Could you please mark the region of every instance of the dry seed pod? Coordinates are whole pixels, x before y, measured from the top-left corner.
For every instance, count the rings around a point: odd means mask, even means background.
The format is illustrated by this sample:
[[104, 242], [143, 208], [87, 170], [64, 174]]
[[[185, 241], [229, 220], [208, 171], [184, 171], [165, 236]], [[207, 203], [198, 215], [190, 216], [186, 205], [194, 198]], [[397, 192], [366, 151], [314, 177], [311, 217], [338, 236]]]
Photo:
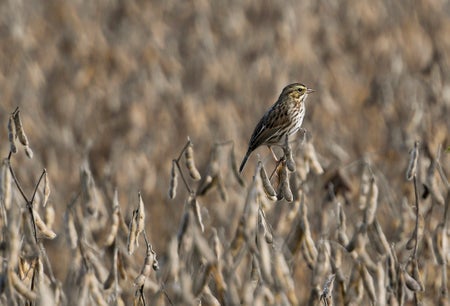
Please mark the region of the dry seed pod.
[[260, 175], [262, 182], [264, 190], [266, 194], [269, 198], [271, 200], [276, 200], [277, 195], [268, 177], [264, 167], [261, 161], [258, 161], [258, 164], [260, 168]]
[[12, 153], [16, 153], [17, 152], [17, 148], [15, 142], [15, 130], [13, 118], [14, 117], [10, 116], [8, 122], [8, 137], [10, 145], [10, 150]]
[[306, 239], [304, 239], [302, 244], [301, 245], [301, 251], [304, 259], [309, 269], [310, 268], [312, 270], [314, 269], [315, 261], [316, 260], [311, 251], [312, 249], [310, 244], [305, 243]]
[[380, 261], [378, 261], [376, 267], [376, 278], [375, 276], [377, 287], [376, 285], [377, 291], [377, 296], [379, 301], [386, 301], [387, 294], [386, 285], [385, 268], [385, 264]]
[[8, 274], [12, 284], [15, 290], [22, 296], [30, 301], [32, 301], [36, 300], [37, 296], [37, 294], [25, 285], [19, 278], [17, 274], [12, 271], [9, 271]]
[[281, 167], [280, 176], [280, 197], [286, 199], [287, 202], [292, 202], [293, 200], [293, 196], [292, 192], [290, 188], [289, 177], [287, 166], [283, 163]]
[[137, 229], [138, 231], [137, 236], [144, 231], [145, 225], [145, 208], [144, 203], [142, 199], [141, 193], [140, 192], [138, 193], [139, 201], [137, 213]]
[[110, 246], [114, 241], [117, 235], [118, 229], [119, 228], [120, 208], [118, 199], [118, 195], [117, 188], [114, 193], [113, 202], [112, 206], [113, 206], [112, 220], [110, 232], [105, 240], [105, 244], [106, 246]]
[[206, 174], [200, 183], [197, 191], [197, 195], [203, 195], [218, 183], [217, 179], [219, 175], [220, 170], [219, 157], [219, 147], [216, 143], [212, 148], [210, 152], [208, 164]]
[[230, 158], [231, 166], [234, 176], [240, 185], [243, 187], [245, 186], [245, 182], [244, 181], [240, 175], [238, 171], [238, 167], [234, 150], [234, 145], [233, 145], [231, 150], [230, 151]]
[[416, 240], [414, 232], [413, 234], [409, 239], [405, 246], [407, 250], [412, 250], [414, 248]]
[[399, 304], [404, 306], [404, 302], [406, 298], [405, 282], [404, 275], [403, 273], [399, 273], [398, 276], [398, 277], [397, 296]]
[[135, 286], [140, 286], [144, 285], [145, 280], [150, 274], [152, 269], [155, 256], [155, 254], [150, 244], [148, 244], [147, 249], [145, 260], [144, 259], [144, 264], [139, 275], [135, 278], [134, 283]]
[[18, 109], [13, 115], [14, 122], [16, 135], [23, 146], [28, 147], [29, 145], [29, 143], [26, 135], [24, 131], [20, 115], [20, 111]]
[[25, 146], [25, 150], [26, 156], [30, 159], [34, 158], [33, 157], [33, 153], [34, 154], [32, 150], [29, 146]]
[[369, 192], [367, 198], [367, 203], [365, 207], [365, 211], [364, 220], [367, 225], [371, 225], [373, 222], [375, 218], [377, 208], [378, 194], [378, 188], [374, 178], [372, 178], [370, 182]]
[[1, 190], [0, 195], [3, 201], [6, 210], [9, 210], [11, 206], [12, 196], [12, 191], [11, 186], [12, 178], [11, 174], [7, 160], [4, 160], [2, 164], [1, 171]]
[[273, 267], [274, 265], [274, 270], [273, 274], [276, 279], [276, 283], [281, 285], [287, 293], [287, 297], [291, 305], [299, 305], [298, 299], [296, 295], [296, 289], [295, 285], [290, 268], [288, 264], [284, 255], [280, 251], [276, 251], [274, 255], [275, 255], [274, 262]]
[[44, 183], [43, 194], [44, 196], [42, 206], [45, 207], [48, 201], [50, 193], [50, 185], [48, 177], [48, 175], [47, 171], [43, 170], [45, 171], [44, 176]]
[[72, 250], [76, 249], [78, 245], [78, 236], [77, 231], [75, 225], [74, 218], [72, 214], [69, 210], [67, 210], [65, 216], [65, 221], [68, 240], [69, 240], [69, 244]]
[[219, 261], [222, 256], [222, 246], [219, 239], [217, 232], [218, 231], [214, 228], [212, 228], [212, 241], [214, 254], [216, 258], [216, 261], [219, 262]]
[[346, 216], [341, 204], [342, 203], [337, 202], [338, 210], [338, 224], [337, 239], [340, 244], [345, 246], [349, 243], [349, 239], [346, 233]]
[[195, 197], [191, 197], [189, 201], [190, 205], [191, 208], [193, 212], [197, 223], [201, 230], [201, 232], [204, 232], [204, 225], [202, 219], [202, 217], [199, 204], [196, 198]]
[[196, 180], [200, 180], [201, 178], [201, 176], [195, 164], [194, 157], [193, 148], [192, 144], [189, 139], [189, 143], [185, 151], [186, 166], [190, 175], [192, 179]]
[[43, 238], [52, 240], [53, 239], [56, 237], [56, 233], [54, 232], [50, 229], [47, 226], [43, 221], [38, 213], [38, 212], [33, 209], [33, 213], [34, 219], [36, 226], [39, 231], [39, 236]]
[[421, 286], [418, 281], [416, 281], [403, 267], [402, 269], [402, 273], [404, 278], [405, 284], [409, 290], [414, 291], [412, 292], [417, 292], [421, 291]]
[[[221, 304], [216, 296], [215, 297], [207, 285], [203, 290], [202, 295], [202, 300], [205, 305], [216, 306], [220, 306]], [[222, 304], [223, 306], [223, 303]]]
[[369, 295], [369, 297], [372, 303], [376, 303], [377, 299], [375, 288], [374, 281], [372, 277], [368, 271], [365, 265], [361, 264], [359, 264], [359, 269], [361, 277], [362, 278], [364, 287]]
[[129, 226], [129, 231], [127, 247], [128, 252], [131, 256], [134, 252], [135, 248], [137, 245], [137, 239], [138, 233], [137, 235], [138, 230], [137, 225], [137, 219], [138, 211], [134, 209], [133, 213]]
[[89, 273], [86, 277], [87, 277], [88, 286], [90, 293], [91, 296], [95, 304], [95, 305], [104, 306], [102, 305], [107, 306], [108, 304], [101, 293], [99, 289], [99, 286], [98, 281], [93, 273]]
[[291, 148], [289, 144], [290, 143], [286, 143], [284, 147], [284, 151], [286, 162], [287, 169], [291, 172], [294, 172], [296, 169], [295, 161], [294, 161]]
[[373, 223], [373, 228], [375, 229], [375, 233], [377, 236], [384, 250], [385, 251], [381, 253], [384, 254], [389, 254], [391, 251], [388, 241], [380, 225], [376, 219]]
[[45, 223], [49, 229], [52, 229], [55, 219], [55, 211], [52, 205], [49, 205], [45, 207], [44, 220]]
[[365, 166], [363, 169], [361, 177], [361, 181], [359, 191], [359, 195], [358, 200], [360, 209], [365, 209], [366, 204], [367, 206], [367, 201], [368, 195], [370, 188], [370, 183], [372, 176], [372, 175], [369, 171], [369, 167]]
[[417, 164], [419, 152], [419, 143], [417, 140], [414, 145], [414, 148], [409, 152], [410, 156], [408, 166], [406, 173], [406, 178], [407, 180], [411, 180], [416, 176]]
[[446, 241], [446, 237], [445, 228], [444, 226], [441, 222], [436, 228], [433, 234], [433, 248], [435, 255], [437, 261], [439, 265], [445, 265], [445, 251], [443, 250], [447, 250]]
[[174, 159], [172, 162], [171, 174], [169, 188], [169, 193], [168, 191], [169, 197], [170, 199], [174, 199], [176, 195], [176, 191], [178, 183], [178, 173], [176, 167], [176, 162]]

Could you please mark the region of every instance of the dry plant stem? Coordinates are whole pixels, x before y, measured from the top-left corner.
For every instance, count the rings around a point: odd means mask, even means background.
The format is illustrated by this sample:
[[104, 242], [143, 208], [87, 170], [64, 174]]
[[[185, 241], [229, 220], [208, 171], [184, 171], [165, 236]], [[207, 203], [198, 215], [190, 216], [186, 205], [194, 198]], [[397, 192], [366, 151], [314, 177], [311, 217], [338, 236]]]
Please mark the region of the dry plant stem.
[[414, 235], [415, 241], [413, 253], [413, 260], [416, 260], [417, 258], [418, 240], [419, 220], [419, 201], [417, 185], [417, 179], [415, 174], [413, 177], [414, 188], [415, 200], [415, 208], [416, 218], [415, 222]]
[[44, 169], [35, 187], [31, 200], [28, 200], [28, 199], [16, 176], [11, 164], [10, 160], [11, 156], [11, 152], [10, 152], [7, 160], [9, 169], [14, 181], [22, 196], [26, 202], [27, 208], [29, 210], [33, 227], [33, 233], [36, 243], [38, 243], [37, 233], [37, 229], [34, 216], [32, 204], [34, 200], [39, 185], [46, 172], [46, 170]]
[[193, 190], [192, 190], [187, 182], [186, 178], [185, 178], [183, 173], [181, 170], [180, 164], [179, 163], [185, 151], [191, 144], [191, 141], [188, 137], [188, 141], [183, 148], [180, 153], [177, 159], [174, 159], [173, 161], [177, 167], [183, 182], [184, 182], [184, 184], [190, 195], [191, 194], [193, 193]]
[[114, 286], [114, 304], [117, 306], [118, 304], [118, 293], [119, 289], [118, 278], [118, 271], [117, 267], [118, 261], [118, 253], [117, 238], [114, 239], [114, 245], [113, 262], [113, 266]]

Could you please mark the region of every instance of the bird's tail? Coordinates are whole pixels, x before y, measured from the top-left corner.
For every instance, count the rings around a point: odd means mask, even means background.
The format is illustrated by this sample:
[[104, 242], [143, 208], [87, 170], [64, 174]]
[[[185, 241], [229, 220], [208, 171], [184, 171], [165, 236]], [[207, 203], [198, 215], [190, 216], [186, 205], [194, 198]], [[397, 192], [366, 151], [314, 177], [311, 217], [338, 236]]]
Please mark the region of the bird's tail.
[[251, 150], [248, 150], [243, 159], [239, 169], [239, 173], [241, 173], [248, 159], [251, 152], [249, 151]]

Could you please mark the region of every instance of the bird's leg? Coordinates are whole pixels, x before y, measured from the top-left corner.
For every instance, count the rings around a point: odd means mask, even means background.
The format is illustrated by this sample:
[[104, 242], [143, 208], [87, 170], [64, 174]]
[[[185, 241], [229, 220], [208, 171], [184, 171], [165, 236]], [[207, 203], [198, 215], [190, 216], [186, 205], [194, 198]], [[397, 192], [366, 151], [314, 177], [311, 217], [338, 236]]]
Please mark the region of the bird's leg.
[[274, 169], [269, 178], [269, 180], [271, 180], [277, 169], [281, 162], [282, 163], [284, 159], [285, 161], [285, 157], [284, 155], [280, 158], [278, 159], [276, 155], [271, 146], [268, 146], [269, 150], [270, 150], [275, 161], [276, 165]]
[[271, 152], [273, 157], [277, 164], [281, 159], [279, 160], [276, 155], [271, 146], [269, 145], [268, 147]]

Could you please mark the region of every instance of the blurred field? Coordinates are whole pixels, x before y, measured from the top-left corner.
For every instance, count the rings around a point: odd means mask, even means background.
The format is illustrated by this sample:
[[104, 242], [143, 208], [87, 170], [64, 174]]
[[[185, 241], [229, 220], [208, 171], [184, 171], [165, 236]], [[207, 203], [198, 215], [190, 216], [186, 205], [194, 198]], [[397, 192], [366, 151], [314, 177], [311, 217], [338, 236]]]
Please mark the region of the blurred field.
[[[326, 171], [325, 175], [309, 175], [302, 184], [313, 238], [317, 245], [321, 239], [334, 239], [336, 202], [341, 202], [346, 211], [349, 230], [353, 232], [363, 215], [358, 200], [365, 165], [369, 164], [378, 183], [379, 193], [377, 216], [390, 243], [403, 245], [414, 224], [414, 185], [404, 179], [410, 151], [416, 140], [421, 142], [418, 178], [420, 195], [424, 192], [429, 167], [442, 145], [441, 166], [447, 174], [450, 169], [450, 154], [443, 152], [450, 144], [450, 3], [442, 0], [400, 1], [341, 0], [271, 1], [38, 1], [10, 0], [0, 2], [0, 150], [5, 159], [9, 151], [7, 123], [11, 113], [18, 105], [34, 157], [29, 161], [21, 149], [10, 161], [23, 187], [30, 196], [43, 168], [47, 168], [52, 190], [49, 202], [56, 210], [55, 232], [58, 238], [45, 244], [56, 278], [64, 283], [72, 263], [64, 227], [64, 214], [71, 201], [82, 189], [80, 170], [86, 164], [91, 171], [105, 214], [110, 215], [114, 188], [118, 190], [122, 213], [128, 225], [141, 190], [146, 210], [146, 232], [163, 266], [171, 240], [178, 232], [188, 194], [180, 181], [176, 200], [168, 200], [171, 160], [177, 157], [189, 137], [193, 141], [196, 161], [202, 175], [207, 171], [209, 154], [214, 143], [233, 140], [238, 162], [245, 152], [252, 129], [286, 84], [299, 81], [316, 90], [308, 99], [307, 112], [303, 127], [307, 129], [321, 164]], [[215, 188], [199, 199], [207, 229], [216, 228], [226, 248], [234, 237], [259, 153], [269, 169], [273, 169], [268, 149], [260, 148], [250, 159], [244, 172], [245, 188], [238, 185], [228, 164], [229, 145], [219, 150], [220, 167], [227, 195], [224, 202]], [[294, 254], [291, 263], [299, 304], [305, 305], [313, 285], [301, 254]], [[326, 181], [336, 168], [345, 177], [351, 190], [334, 201], [327, 200]], [[424, 218], [425, 228], [432, 231], [441, 220], [444, 209], [431, 196], [421, 200], [428, 213]], [[269, 222], [284, 222], [275, 217], [288, 213], [293, 205], [284, 201], [267, 206]], [[420, 249], [421, 266], [435, 267], [435, 261], [425, 243]], [[423, 296], [426, 305], [436, 303], [439, 289], [429, 285]], [[139, 271], [145, 252], [143, 246], [130, 265]], [[446, 188], [436, 171], [434, 175], [438, 190], [446, 197]], [[125, 298], [131, 301], [133, 289], [129, 278]], [[17, 190], [12, 190], [17, 203], [22, 203]], [[110, 253], [104, 252], [105, 260], [111, 261]], [[99, 234], [92, 239], [99, 242], [103, 235]], [[411, 218], [399, 217], [410, 212]], [[426, 278], [436, 274], [424, 272]], [[343, 273], [350, 278], [350, 270]]]

